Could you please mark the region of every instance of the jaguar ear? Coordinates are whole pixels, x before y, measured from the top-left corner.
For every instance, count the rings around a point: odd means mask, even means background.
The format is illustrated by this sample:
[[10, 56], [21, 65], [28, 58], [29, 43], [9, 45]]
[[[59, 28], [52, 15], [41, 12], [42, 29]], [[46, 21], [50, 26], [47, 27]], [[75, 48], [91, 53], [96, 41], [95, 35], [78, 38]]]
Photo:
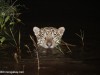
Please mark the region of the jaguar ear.
[[39, 34], [40, 28], [36, 27], [33, 27], [33, 31], [36, 36]]
[[65, 27], [61, 27], [58, 29], [58, 33], [62, 36], [65, 30]]

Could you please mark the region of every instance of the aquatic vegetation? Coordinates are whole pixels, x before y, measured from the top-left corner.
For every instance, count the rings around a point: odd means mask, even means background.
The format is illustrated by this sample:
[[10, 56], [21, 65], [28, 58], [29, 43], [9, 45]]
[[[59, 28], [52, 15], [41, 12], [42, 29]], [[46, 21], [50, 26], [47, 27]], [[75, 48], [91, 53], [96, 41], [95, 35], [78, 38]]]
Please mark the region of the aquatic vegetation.
[[[7, 45], [12, 46], [17, 49], [15, 51], [16, 53], [14, 55], [14, 59], [16, 57], [17, 59], [16, 54], [20, 54], [21, 50], [20, 52], [20, 39], [21, 35], [19, 30], [15, 29], [16, 25], [18, 28], [17, 23], [22, 21], [18, 18], [21, 13], [19, 13], [18, 5], [16, 5], [14, 4], [18, 1], [16, 0], [13, 2], [11, 1], [13, 0], [0, 0], [0, 47], [4, 46], [2, 45]], [[15, 36], [18, 35], [18, 37]]]

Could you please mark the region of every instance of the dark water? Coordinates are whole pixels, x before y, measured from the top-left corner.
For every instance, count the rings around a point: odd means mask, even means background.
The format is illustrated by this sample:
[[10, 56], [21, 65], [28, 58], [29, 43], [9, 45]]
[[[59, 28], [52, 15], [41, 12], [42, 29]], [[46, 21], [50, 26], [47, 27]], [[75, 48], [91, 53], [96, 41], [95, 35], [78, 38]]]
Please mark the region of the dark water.
[[[14, 71], [15, 72], [19, 72], [17, 73], [0, 73], [0, 75], [100, 75], [100, 68], [99, 70], [100, 64], [99, 66], [100, 61], [98, 56], [98, 52], [97, 55], [94, 54], [95, 50], [94, 52], [89, 50], [89, 49], [93, 50], [90, 48], [86, 48], [86, 51], [85, 49], [83, 53], [81, 50], [83, 48], [75, 46], [77, 47], [70, 47], [72, 51], [72, 53], [68, 53], [65, 55], [64, 55], [59, 52], [53, 54], [50, 50], [48, 53], [46, 53], [42, 52], [42, 49], [39, 53], [39, 62], [38, 64], [38, 60], [36, 56], [32, 57], [31, 57], [30, 53], [29, 55], [24, 55], [23, 57], [18, 64], [13, 61], [10, 60], [6, 61], [1, 61], [0, 64], [0, 71], [2, 71], [6, 72], [6, 71], [10, 72]], [[37, 68], [40, 67], [40, 69]]]
[[[54, 74], [59, 75], [100, 75], [99, 70], [100, 72], [99, 67], [100, 66], [96, 65], [83, 63], [82, 61], [76, 61], [70, 58], [53, 58], [49, 59], [45, 58], [41, 58], [43, 59], [40, 59], [40, 63], [39, 63], [40, 65], [40, 69], [38, 70], [36, 61], [34, 60], [25, 59], [24, 61], [24, 58], [22, 63], [22, 60], [19, 64], [9, 63], [11, 62], [0, 63], [0, 71], [10, 71], [8, 72], [13, 71], [21, 71], [25, 73], [18, 73], [18, 75], [38, 75], [39, 72], [39, 75], [56, 75]], [[6, 75], [11, 75], [9, 74], [3, 74]], [[0, 74], [0, 75], [4, 75], [2, 74]], [[92, 61], [87, 61], [90, 62]], [[14, 73], [13, 75], [15, 75]]]

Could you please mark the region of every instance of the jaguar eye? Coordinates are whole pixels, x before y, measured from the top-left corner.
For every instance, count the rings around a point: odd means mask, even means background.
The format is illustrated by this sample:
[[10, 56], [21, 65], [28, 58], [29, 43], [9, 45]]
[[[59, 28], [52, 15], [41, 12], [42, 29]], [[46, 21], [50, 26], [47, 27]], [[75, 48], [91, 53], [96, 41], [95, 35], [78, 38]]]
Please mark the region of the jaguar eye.
[[55, 36], [58, 34], [54, 33]]
[[55, 33], [54, 35], [56, 35]]

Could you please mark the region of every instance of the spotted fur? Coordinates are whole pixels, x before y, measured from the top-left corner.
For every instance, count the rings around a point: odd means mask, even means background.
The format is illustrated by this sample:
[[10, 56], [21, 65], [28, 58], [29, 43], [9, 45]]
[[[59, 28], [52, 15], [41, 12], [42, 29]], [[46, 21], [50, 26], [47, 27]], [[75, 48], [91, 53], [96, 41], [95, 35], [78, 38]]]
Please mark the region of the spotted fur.
[[59, 44], [60, 44], [61, 39], [63, 34], [65, 30], [65, 28], [63, 27], [57, 28], [59, 29], [52, 27], [45, 27], [43, 28], [33, 27], [33, 31], [37, 39], [37, 44], [42, 47], [45, 48], [53, 48], [57, 46]]

